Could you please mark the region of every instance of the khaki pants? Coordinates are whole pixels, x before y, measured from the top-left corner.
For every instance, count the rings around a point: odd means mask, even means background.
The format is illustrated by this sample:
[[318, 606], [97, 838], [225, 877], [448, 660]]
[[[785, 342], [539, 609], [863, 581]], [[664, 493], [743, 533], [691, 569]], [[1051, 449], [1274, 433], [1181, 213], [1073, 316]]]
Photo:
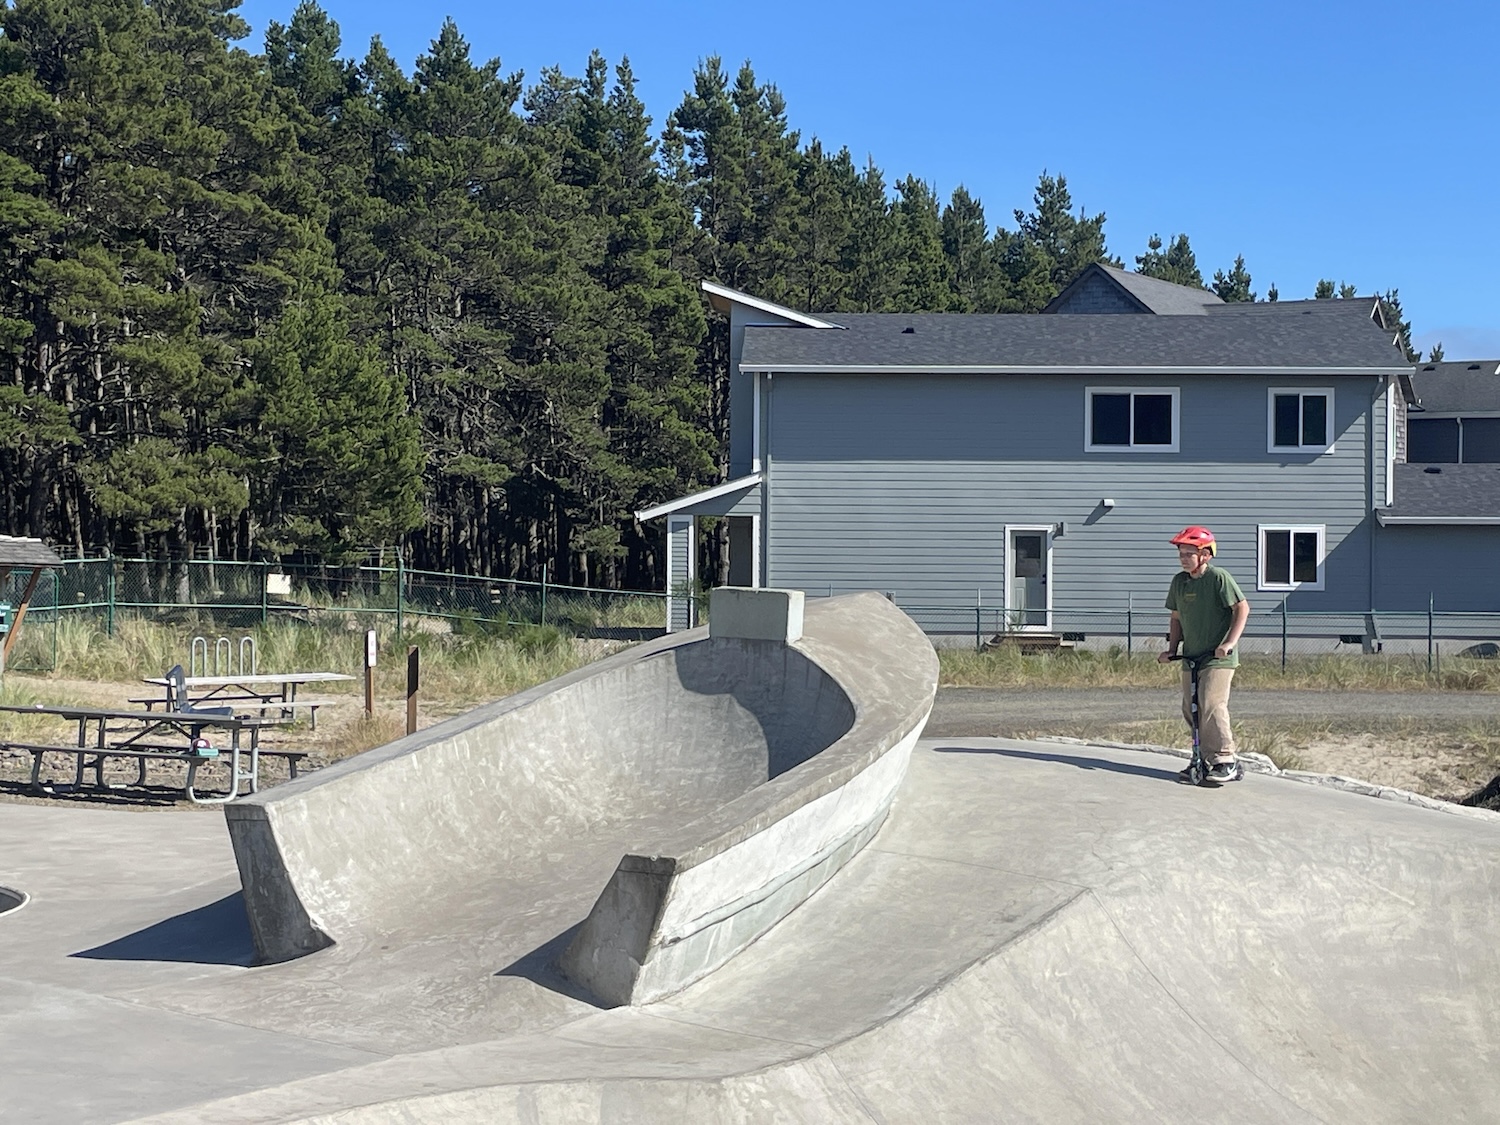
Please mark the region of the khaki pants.
[[[1210, 764], [1235, 761], [1236, 753], [1228, 707], [1231, 683], [1235, 670], [1231, 668], [1207, 668], [1199, 672], [1199, 724], [1200, 744], [1204, 760]], [[1192, 698], [1191, 673], [1185, 665], [1182, 672], [1182, 714], [1190, 729], [1192, 724], [1191, 702]]]

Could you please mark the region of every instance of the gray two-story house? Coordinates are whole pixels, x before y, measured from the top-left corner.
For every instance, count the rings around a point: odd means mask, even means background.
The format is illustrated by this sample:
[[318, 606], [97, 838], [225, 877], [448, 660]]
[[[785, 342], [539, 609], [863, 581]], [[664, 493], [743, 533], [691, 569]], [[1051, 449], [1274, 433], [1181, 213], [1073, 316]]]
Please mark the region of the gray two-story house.
[[[1362, 615], [1376, 606], [1376, 514], [1391, 506], [1404, 382], [1412, 376], [1375, 299], [1223, 304], [1214, 295], [1098, 265], [1089, 267], [1041, 315], [803, 314], [707, 282], [703, 288], [731, 323], [731, 476], [723, 485], [637, 514], [668, 521], [671, 590], [692, 578], [696, 518], [709, 515], [729, 518], [732, 583], [799, 588], [815, 594], [870, 588], [887, 592], [932, 632], [974, 632], [977, 611], [1003, 628], [1054, 631], [1081, 611], [1158, 607], [1176, 560], [1168, 538], [1187, 523], [1207, 524], [1219, 537], [1221, 562], [1235, 573], [1255, 606]], [[676, 627], [690, 623], [691, 606], [679, 598], [672, 607]]]

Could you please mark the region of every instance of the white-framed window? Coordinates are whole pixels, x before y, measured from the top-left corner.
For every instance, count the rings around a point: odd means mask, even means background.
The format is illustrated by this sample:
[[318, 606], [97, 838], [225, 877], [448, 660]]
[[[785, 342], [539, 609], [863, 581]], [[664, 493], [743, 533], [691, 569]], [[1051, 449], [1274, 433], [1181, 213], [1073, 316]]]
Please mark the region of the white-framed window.
[[1090, 387], [1086, 389], [1085, 418], [1085, 452], [1179, 452], [1179, 388]]
[[1332, 387], [1314, 388], [1273, 388], [1268, 390], [1268, 452], [1324, 453], [1334, 451], [1334, 391]]
[[1262, 591], [1324, 590], [1324, 573], [1326, 529], [1324, 525], [1285, 525], [1263, 524], [1258, 527], [1258, 546], [1257, 587]]

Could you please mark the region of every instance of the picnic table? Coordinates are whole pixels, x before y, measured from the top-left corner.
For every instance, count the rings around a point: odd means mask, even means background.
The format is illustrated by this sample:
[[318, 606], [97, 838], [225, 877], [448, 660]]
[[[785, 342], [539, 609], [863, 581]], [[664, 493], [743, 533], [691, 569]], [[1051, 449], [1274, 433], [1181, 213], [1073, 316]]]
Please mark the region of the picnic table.
[[[49, 754], [73, 755], [77, 764], [72, 786], [53, 785], [53, 791], [82, 788], [86, 769], [94, 769], [97, 788], [111, 788], [104, 780], [104, 762], [111, 757], [135, 760], [139, 767], [138, 784], [144, 784], [147, 759], [180, 760], [188, 766], [184, 794], [194, 803], [225, 803], [240, 795], [241, 785], [247, 782], [249, 794], [258, 791], [259, 733], [266, 726], [284, 725], [287, 719], [198, 712], [122, 710], [79, 706], [41, 705], [0, 705], [0, 712], [51, 716], [76, 723], [75, 743], [34, 743], [0, 738], [0, 748], [26, 751], [34, 757], [30, 788], [37, 793], [49, 791], [40, 778], [44, 758]], [[215, 732], [229, 735], [229, 787], [224, 794], [198, 795], [195, 786], [197, 772], [203, 765], [220, 760], [219, 751], [211, 746], [204, 732]], [[284, 754], [294, 777], [298, 754]], [[248, 760], [248, 769], [242, 768], [242, 760]]]
[[317, 708], [338, 702], [336, 698], [298, 696], [298, 689], [308, 685], [352, 681], [355, 677], [346, 674], [323, 671], [187, 676], [180, 682], [187, 699], [177, 701], [175, 682], [171, 676], [143, 678], [144, 683], [162, 688], [161, 696], [131, 701], [144, 704], [149, 710], [159, 703], [172, 707], [228, 706], [239, 712], [278, 712], [287, 720], [294, 719], [298, 710], [306, 710], [315, 731]]

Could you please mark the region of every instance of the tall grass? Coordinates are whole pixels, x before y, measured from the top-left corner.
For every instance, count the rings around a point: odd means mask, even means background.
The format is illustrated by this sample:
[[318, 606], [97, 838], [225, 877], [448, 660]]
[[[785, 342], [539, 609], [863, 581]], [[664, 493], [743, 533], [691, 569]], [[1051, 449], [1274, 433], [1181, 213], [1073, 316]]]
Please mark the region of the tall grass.
[[[601, 655], [599, 642], [576, 642], [556, 628], [526, 626], [489, 631], [476, 629], [458, 633], [409, 635], [420, 649], [422, 697], [470, 702], [499, 698], [571, 670]], [[318, 693], [361, 693], [365, 662], [365, 627], [374, 627], [377, 637], [376, 693], [382, 697], [405, 696], [408, 645], [396, 637], [393, 619], [381, 618], [366, 621], [353, 616], [319, 624], [282, 620], [231, 634], [236, 667], [214, 667], [211, 636], [207, 673], [238, 671], [241, 635], [255, 639], [257, 669], [262, 672], [329, 671], [354, 675], [354, 681], [319, 686]], [[158, 677], [177, 663], [189, 670], [192, 629], [139, 618], [120, 618], [111, 637], [82, 617], [67, 617], [58, 624], [56, 669], [48, 678], [134, 684], [146, 677]]]

